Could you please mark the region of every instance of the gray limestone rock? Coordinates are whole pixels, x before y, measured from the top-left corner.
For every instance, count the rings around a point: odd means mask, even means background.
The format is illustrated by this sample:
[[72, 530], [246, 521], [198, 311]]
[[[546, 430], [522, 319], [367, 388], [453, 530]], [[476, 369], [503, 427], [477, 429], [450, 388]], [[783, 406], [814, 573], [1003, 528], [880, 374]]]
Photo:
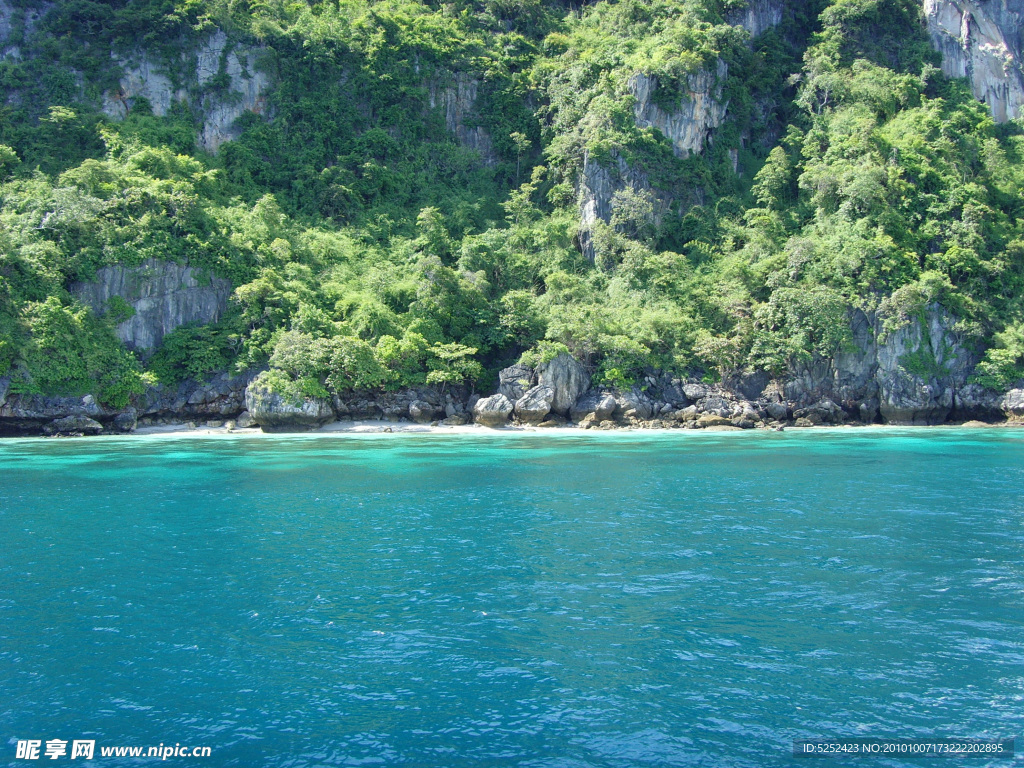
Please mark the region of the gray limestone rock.
[[697, 403], [698, 410], [703, 413], [707, 413], [714, 414], [725, 417], [731, 416], [733, 408], [729, 401], [720, 395], [716, 394], [709, 394]]
[[333, 420], [335, 415], [330, 403], [326, 399], [309, 397], [298, 399], [288, 397], [274, 391], [258, 378], [246, 387], [245, 396], [246, 408], [254, 421], [266, 432], [300, 432], [315, 429]]
[[137, 411], [133, 408], [129, 408], [115, 416], [113, 423], [113, 427], [117, 432], [128, 433], [134, 431], [137, 426]]
[[520, 364], [515, 364], [500, 371], [498, 391], [514, 402], [520, 399], [536, 382], [536, 375], [533, 369], [528, 366]]
[[685, 88], [680, 89], [677, 99], [670, 110], [666, 110], [654, 96], [659, 87], [658, 77], [638, 72], [630, 78], [627, 85], [630, 93], [635, 99], [633, 108], [636, 125], [641, 128], [655, 127], [669, 140], [676, 156], [684, 158], [693, 153], [701, 151], [711, 131], [721, 123], [725, 116], [728, 102], [722, 100], [722, 91], [728, 72], [727, 64], [718, 58], [714, 70], [703, 69], [689, 76]]
[[696, 405], [691, 405], [675, 412], [674, 415], [675, 420], [682, 422], [692, 422], [697, 420], [699, 416], [699, 413]]
[[954, 397], [954, 408], [959, 418], [963, 419], [979, 417], [983, 419], [991, 418], [996, 414], [1003, 410], [1003, 400], [1005, 396], [976, 384], [967, 384], [957, 390]]
[[596, 393], [581, 396], [571, 408], [569, 414], [571, 421], [580, 422], [589, 416], [593, 416], [592, 420], [598, 423], [610, 419], [618, 405], [614, 397], [607, 393]]
[[1019, 418], [1024, 417], [1024, 389], [1012, 389], [1003, 396], [1000, 403], [1004, 412], [1008, 417]]
[[617, 407], [615, 414], [617, 418], [645, 420], [650, 419], [654, 412], [653, 403], [642, 391], [635, 387], [630, 390], [619, 395], [616, 399]]
[[682, 388], [685, 395], [689, 400], [695, 402], [707, 396], [707, 388], [703, 385], [695, 383], [685, 383]]
[[217, 321], [225, 309], [232, 290], [230, 282], [224, 279], [201, 274], [198, 270], [186, 264], [149, 259], [136, 267], [116, 265], [97, 269], [95, 281], [75, 283], [71, 287], [72, 294], [99, 314], [107, 312], [112, 297], [120, 297], [134, 309], [134, 315], [118, 324], [116, 334], [128, 347], [136, 349], [151, 349], [159, 345], [165, 334], [187, 323], [205, 324]]
[[207, 94], [200, 101], [203, 122], [199, 137], [199, 145], [211, 152], [216, 152], [224, 142], [238, 138], [240, 130], [235, 127], [236, 120], [246, 113], [263, 114], [267, 111], [266, 94], [270, 87], [270, 79], [266, 72], [256, 68], [257, 49], [229, 45], [226, 35], [218, 29], [197, 52], [197, 75], [201, 86], [223, 72], [228, 82], [227, 96]]
[[97, 434], [103, 431], [103, 426], [98, 421], [83, 415], [74, 415], [54, 420], [51, 424], [44, 428], [44, 432], [51, 434]]
[[831, 359], [816, 357], [796, 365], [784, 386], [785, 396], [798, 409], [812, 407], [827, 397], [848, 413], [870, 423], [878, 419], [894, 424], [937, 424], [945, 421], [956, 406], [955, 395], [966, 386], [967, 379], [977, 361], [977, 356], [955, 330], [957, 321], [939, 305], [934, 303], [925, 307], [920, 317], [915, 316], [894, 329], [886, 329], [883, 316], [854, 310], [850, 318], [853, 343], [850, 348], [841, 350]]
[[473, 407], [474, 420], [478, 423], [490, 427], [497, 427], [504, 426], [508, 421], [514, 407], [513, 403], [505, 396], [499, 393], [492, 396], [477, 400]]
[[730, 23], [741, 26], [750, 33], [751, 38], [755, 38], [782, 23], [784, 6], [781, 0], [749, 0], [746, 7], [731, 14], [729, 18]]
[[538, 365], [538, 383], [550, 387], [554, 393], [551, 408], [555, 414], [566, 415], [577, 400], [590, 387], [590, 377], [583, 365], [569, 354], [562, 353], [548, 362]]
[[437, 412], [434, 406], [427, 402], [422, 400], [415, 400], [408, 406], [408, 412], [410, 417], [414, 421], [421, 424], [427, 424], [434, 420]]
[[[122, 72], [117, 89], [106, 92], [103, 97], [102, 111], [113, 119], [122, 120], [138, 99], [146, 98], [156, 116], [165, 116], [176, 103], [185, 103], [191, 106], [200, 121], [198, 143], [204, 149], [215, 153], [224, 142], [238, 138], [240, 131], [234, 124], [244, 113], [264, 114], [267, 109], [266, 95], [271, 85], [270, 76], [255, 65], [260, 49], [233, 43], [222, 30], [217, 29], [193, 52], [182, 53], [178, 61], [157, 61], [148, 52], [136, 51], [127, 56], [112, 55]], [[177, 82], [171, 78], [171, 71], [186, 73], [185, 82]], [[212, 81], [222, 75], [224, 80], [224, 88], [210, 88]]]
[[[641, 72], [634, 74], [626, 83], [627, 92], [633, 97], [634, 122], [640, 128], [654, 128], [665, 137], [677, 157], [684, 158], [703, 149], [713, 129], [720, 125], [725, 116], [728, 104], [723, 98], [723, 88], [728, 72], [726, 63], [719, 58], [713, 67], [701, 70], [688, 76], [666, 105], [665, 99], [655, 97], [660, 85], [657, 77]], [[577, 203], [580, 215], [578, 242], [583, 255], [593, 263], [597, 258], [594, 237], [599, 222], [611, 223], [616, 196], [627, 191], [649, 194], [655, 201], [656, 215], [668, 209], [673, 199], [671, 192], [653, 189], [647, 174], [641, 170], [632, 167], [616, 151], [600, 162], [585, 151], [578, 186]]]
[[525, 422], [535, 423], [543, 421], [550, 411], [555, 392], [550, 386], [539, 385], [530, 389], [519, 399], [514, 403], [514, 411], [517, 418]]
[[732, 426], [732, 423], [730, 419], [713, 413], [705, 413], [699, 417], [696, 421], [697, 426], [702, 428], [716, 426]]
[[453, 134], [460, 145], [479, 153], [484, 165], [495, 166], [499, 159], [490, 136], [480, 123], [477, 104], [481, 80], [464, 72], [457, 72], [448, 76], [448, 81], [444, 84], [439, 80], [432, 82], [428, 89], [428, 102], [431, 109], [439, 109], [443, 112], [446, 128]]
[[1024, 69], [1021, 56], [1022, 26], [1024, 7], [1018, 0], [924, 0], [924, 13], [927, 29], [934, 47], [942, 54], [943, 73], [952, 78], [967, 78], [975, 97], [987, 104], [995, 121], [1004, 122], [1020, 116], [1020, 108], [1024, 101]]
[[878, 368], [874, 376], [879, 388], [880, 414], [888, 424], [941, 424], [953, 409], [955, 389], [964, 385], [975, 360], [952, 329], [954, 322], [938, 304], [931, 304], [925, 311], [921, 321], [914, 319], [903, 327], [888, 334], [877, 350]]

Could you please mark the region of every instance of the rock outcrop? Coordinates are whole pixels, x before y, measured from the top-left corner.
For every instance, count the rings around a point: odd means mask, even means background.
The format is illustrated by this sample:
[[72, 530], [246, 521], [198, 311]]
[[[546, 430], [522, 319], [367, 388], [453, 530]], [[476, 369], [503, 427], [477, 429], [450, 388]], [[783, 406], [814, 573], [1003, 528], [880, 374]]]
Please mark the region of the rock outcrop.
[[102, 111], [113, 119], [123, 119], [138, 99], [144, 99], [150, 103], [153, 114], [159, 117], [165, 116], [171, 109], [174, 103], [188, 101], [188, 92], [183, 88], [175, 88], [164, 67], [140, 53], [136, 58], [122, 58], [112, 54], [122, 70], [119, 87], [116, 91], [108, 91], [103, 95]]
[[310, 397], [300, 398], [291, 398], [276, 392], [258, 378], [250, 383], [245, 392], [246, 409], [255, 423], [265, 432], [297, 432], [313, 430], [335, 419], [335, 414], [330, 402], [323, 398]]
[[258, 49], [232, 45], [223, 30], [217, 30], [192, 53], [183, 55], [182, 70], [194, 75], [194, 79], [176, 85], [170, 77], [168, 64], [154, 60], [146, 52], [137, 52], [128, 58], [112, 54], [123, 72], [118, 89], [104, 93], [102, 110], [113, 119], [123, 119], [137, 99], [146, 98], [156, 116], [165, 116], [176, 102], [188, 103], [202, 120], [197, 143], [203, 148], [214, 153], [226, 141], [236, 138], [239, 134], [233, 125], [246, 111], [262, 115], [267, 109], [266, 96], [270, 87], [270, 79], [267, 73], [255, 67]]
[[543, 384], [532, 388], [514, 403], [514, 411], [517, 418], [523, 422], [536, 423], [542, 422], [551, 410], [555, 395], [553, 388]]
[[244, 410], [244, 391], [252, 375], [248, 374], [233, 375], [221, 372], [204, 382], [186, 381], [174, 386], [158, 385], [149, 388], [124, 409], [105, 408], [93, 395], [77, 397], [13, 394], [9, 393], [9, 379], [0, 377], [0, 434], [31, 434], [46, 433], [46, 427], [54, 421], [70, 417], [87, 417], [101, 424], [106, 431], [126, 432], [133, 430], [138, 422], [148, 425], [166, 421], [173, 422], [230, 418], [237, 416]]
[[45, 434], [58, 435], [94, 435], [103, 432], [103, 425], [94, 419], [84, 415], [73, 415], [57, 419], [42, 428]]
[[428, 90], [428, 102], [431, 109], [440, 109], [443, 113], [446, 127], [453, 134], [460, 145], [479, 153], [485, 165], [492, 166], [498, 162], [490, 135], [479, 123], [479, 116], [476, 105], [480, 81], [476, 78], [462, 71], [450, 75], [449, 81], [443, 84], [437, 81], [431, 83]]
[[563, 352], [551, 360], [540, 364], [537, 369], [538, 383], [550, 388], [553, 393], [551, 404], [551, 412], [565, 416], [581, 395], [587, 391], [590, 385], [590, 377], [583, 365], [569, 354]]
[[817, 358], [797, 366], [784, 389], [785, 397], [798, 405], [808, 405], [827, 397], [838, 403], [846, 411], [869, 423], [878, 419], [890, 424], [936, 424], [944, 422], [955, 408], [957, 392], [968, 386], [967, 379], [978, 359], [954, 330], [955, 321], [939, 304], [932, 304], [925, 309], [921, 318], [911, 320], [896, 330], [887, 333], [881, 317], [858, 310], [851, 314], [853, 345], [830, 359]]
[[425, 424], [438, 420], [463, 418], [468, 421], [466, 401], [469, 393], [462, 387], [452, 387], [443, 392], [431, 387], [417, 387], [391, 392], [352, 391], [333, 395], [333, 408], [340, 419], [399, 421], [406, 419]]
[[239, 133], [235, 126], [237, 119], [247, 112], [263, 115], [267, 109], [266, 95], [270, 87], [269, 75], [255, 66], [258, 51], [250, 48], [231, 47], [225, 34], [219, 30], [198, 50], [196, 73], [200, 87], [206, 89], [217, 76], [224, 76], [227, 80], [226, 91], [206, 93], [200, 101], [203, 124], [198, 139], [200, 146], [213, 153], [225, 142], [237, 138]]
[[42, 17], [53, 5], [49, 2], [41, 2], [33, 3], [34, 7], [15, 6], [6, 0], [0, 0], [0, 60], [7, 59], [19, 60], [22, 56], [21, 43], [23, 37], [32, 32], [38, 22]]
[[570, 419], [575, 422], [580, 422], [589, 417], [593, 421], [599, 423], [610, 419], [616, 410], [618, 403], [612, 394], [606, 392], [586, 394], [580, 397], [570, 410]]
[[143, 350], [157, 347], [165, 335], [179, 326], [189, 323], [205, 324], [217, 321], [225, 309], [232, 290], [230, 282], [221, 278], [211, 277], [187, 264], [149, 259], [137, 267], [117, 265], [97, 269], [95, 281], [75, 284], [71, 287], [72, 294], [100, 315], [109, 310], [111, 297], [119, 296], [135, 311], [131, 317], [118, 324], [116, 331], [118, 336], [130, 348]]
[[500, 393], [489, 397], [479, 399], [473, 406], [473, 413], [475, 421], [481, 425], [493, 428], [503, 426], [507, 423], [514, 408], [513, 403], [506, 397]]
[[520, 399], [536, 382], [536, 373], [530, 366], [519, 364], [500, 370], [498, 391], [514, 402]]
[[634, 387], [627, 391], [620, 393], [616, 400], [616, 407], [614, 414], [624, 420], [649, 420], [655, 411], [654, 402], [639, 387]]
[[1016, 388], [1009, 391], [999, 399], [999, 405], [1007, 418], [1018, 420], [1024, 417], [1024, 389], [1020, 388]]
[[675, 155], [682, 158], [702, 150], [712, 130], [722, 123], [729, 103], [722, 100], [722, 91], [728, 71], [727, 65], [720, 58], [714, 70], [702, 70], [688, 77], [686, 87], [680, 91], [672, 110], [666, 110], [655, 101], [654, 95], [659, 87], [658, 77], [638, 73], [628, 80], [628, 90], [635, 100], [633, 109], [636, 125], [642, 128], [652, 127], [659, 130], [671, 144]]
[[934, 46], [942, 55], [942, 69], [947, 76], [967, 78], [976, 97], [988, 105], [995, 121], [1002, 122], [1018, 117], [1024, 98], [1024, 69], [1021, 57], [1023, 5], [1017, 0], [924, 0], [924, 9], [927, 27]]
[[581, 251], [589, 261], [594, 262], [597, 257], [592, 234], [598, 222], [610, 223], [613, 211], [613, 203], [616, 193], [628, 189], [635, 191], [651, 189], [647, 175], [630, 167], [621, 156], [614, 154], [611, 165], [596, 162], [591, 157], [589, 152], [585, 152], [582, 172], [580, 176], [578, 198], [577, 202], [580, 214], [580, 225], [578, 233], [578, 239]]
[[245, 390], [252, 377], [250, 373], [237, 374], [219, 373], [202, 382], [189, 380], [174, 386], [159, 385], [148, 389], [136, 402], [139, 417], [177, 420], [186, 419], [207, 420], [213, 418], [234, 418], [245, 410]]
[[[638, 72], [627, 81], [627, 89], [634, 99], [634, 119], [639, 128], [656, 128], [669, 141], [676, 156], [684, 158], [703, 149], [711, 133], [725, 118], [728, 103], [722, 100], [723, 87], [728, 71], [724, 61], [719, 59], [714, 69], [701, 70], [687, 78], [686, 84], [674, 98], [674, 107], [668, 111], [653, 98], [659, 86], [657, 77]], [[599, 162], [585, 151], [578, 187], [577, 203], [580, 214], [578, 241], [584, 256], [591, 261], [596, 260], [593, 233], [597, 221], [609, 223], [612, 217], [615, 195], [626, 190], [650, 192], [661, 209], [667, 208], [673, 196], [669, 192], [652, 190], [647, 174], [630, 166], [618, 153], [612, 151], [610, 159]]]
[[730, 23], [741, 26], [750, 33], [751, 38], [755, 38], [772, 28], [782, 23], [784, 8], [782, 0], [749, 0], [747, 8], [734, 12], [730, 17]]
[[436, 410], [434, 405], [424, 400], [417, 399], [411, 402], [408, 409], [410, 418], [417, 423], [422, 424], [428, 424], [434, 420], [436, 415]]

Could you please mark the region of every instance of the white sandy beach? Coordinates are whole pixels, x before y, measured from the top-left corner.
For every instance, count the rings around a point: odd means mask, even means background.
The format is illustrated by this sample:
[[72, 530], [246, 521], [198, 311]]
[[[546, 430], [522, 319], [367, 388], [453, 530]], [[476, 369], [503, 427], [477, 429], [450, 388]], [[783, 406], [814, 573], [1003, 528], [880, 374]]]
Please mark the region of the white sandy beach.
[[[724, 431], [716, 428], [698, 429], [661, 429], [630, 427], [618, 427], [612, 430], [596, 429], [583, 430], [572, 424], [554, 427], [545, 427], [512, 425], [496, 428], [473, 424], [459, 426], [425, 425], [408, 422], [392, 422], [373, 420], [332, 422], [316, 430], [304, 432], [285, 432], [265, 433], [257, 426], [229, 430], [225, 427], [209, 427], [201, 425], [191, 428], [184, 423], [147, 426], [138, 428], [130, 435], [141, 436], [207, 437], [263, 437], [307, 435], [306, 436], [341, 434], [446, 434], [499, 435], [513, 433], [546, 433], [550, 434], [624, 432], [674, 433], [681, 432], [697, 434], [706, 432], [720, 434]], [[853, 425], [847, 424], [805, 428], [789, 427], [784, 431], [791, 432], [874, 429], [887, 430], [921, 429], [904, 425]], [[992, 424], [977, 421], [960, 424], [936, 425], [925, 429], [1000, 428], [1021, 428], [1024, 423], [1010, 422]], [[765, 429], [727, 430], [735, 433], [774, 432]]]
[[208, 427], [201, 424], [192, 429], [185, 424], [169, 424], [140, 427], [130, 434], [142, 436], [172, 435], [177, 436], [207, 436], [308, 435], [349, 433], [360, 434], [385, 433], [496, 434], [515, 432], [579, 432], [584, 431], [573, 425], [554, 427], [507, 426], [498, 428], [491, 428], [476, 424], [458, 426], [424, 425], [408, 422], [394, 422], [371, 420], [332, 422], [318, 429], [304, 432], [287, 432], [265, 433], [257, 426], [241, 429], [237, 428], [229, 430], [225, 427]]

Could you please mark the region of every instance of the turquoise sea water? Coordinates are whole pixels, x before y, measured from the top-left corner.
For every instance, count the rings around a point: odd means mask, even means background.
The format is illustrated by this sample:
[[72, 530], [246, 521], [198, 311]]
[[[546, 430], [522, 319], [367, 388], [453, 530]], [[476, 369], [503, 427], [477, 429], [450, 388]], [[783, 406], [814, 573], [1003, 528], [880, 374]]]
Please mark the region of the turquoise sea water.
[[[1024, 736], [1024, 431], [864, 429], [775, 433], [637, 433], [483, 436], [395, 435], [230, 439], [146, 438], [0, 441], [0, 765], [38, 764], [14, 759], [18, 739], [95, 739], [96, 760], [42, 759], [39, 764], [155, 765], [159, 759], [100, 758], [100, 746], [176, 744], [212, 747], [207, 759], [170, 758], [163, 764], [223, 766], [618, 766], [922, 765], [912, 760], [794, 760], [792, 739], [842, 736], [1004, 738]], [[1023, 765], [1017, 761], [938, 761], [939, 765]]]

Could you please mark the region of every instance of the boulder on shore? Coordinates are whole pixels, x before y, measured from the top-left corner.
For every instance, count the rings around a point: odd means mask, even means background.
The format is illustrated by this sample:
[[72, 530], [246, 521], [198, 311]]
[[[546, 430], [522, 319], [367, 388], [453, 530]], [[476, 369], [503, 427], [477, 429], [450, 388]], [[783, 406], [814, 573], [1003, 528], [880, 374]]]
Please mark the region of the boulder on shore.
[[710, 427], [733, 426], [730, 419], [714, 413], [705, 413], [698, 418], [696, 422], [698, 427], [705, 428]]
[[103, 430], [103, 426], [97, 421], [85, 415], [71, 415], [63, 418], [56, 419], [52, 422], [44, 427], [43, 431], [47, 434], [69, 435], [70, 434], [97, 434]]
[[428, 424], [435, 419], [436, 410], [433, 405], [423, 400], [414, 400], [409, 406], [409, 414], [413, 421], [420, 424]]
[[581, 363], [567, 353], [562, 353], [553, 359], [538, 366], [538, 382], [551, 388], [554, 393], [551, 408], [552, 412], [566, 416], [578, 399], [590, 387], [590, 377]]
[[1001, 399], [1000, 404], [1007, 418], [1012, 419], [1020, 419], [1024, 414], [1024, 389], [1011, 389]]
[[617, 400], [610, 394], [604, 393], [602, 394], [593, 394], [581, 396], [571, 408], [569, 414], [572, 421], [579, 422], [593, 414], [591, 421], [598, 423], [610, 419], [617, 406]]
[[335, 414], [329, 401], [323, 398], [307, 397], [298, 398], [278, 393], [258, 378], [247, 386], [245, 394], [246, 407], [252, 419], [264, 432], [288, 432], [311, 431], [335, 419]]
[[514, 408], [513, 403], [504, 395], [499, 393], [492, 396], [477, 400], [473, 407], [474, 418], [477, 423], [489, 427], [500, 427], [506, 424]]
[[134, 431], [137, 426], [137, 411], [133, 408], [129, 408], [118, 414], [113, 421], [113, 426], [116, 431], [124, 433], [129, 433]]
[[554, 396], [554, 392], [551, 387], [544, 385], [539, 385], [530, 389], [519, 399], [515, 402], [514, 409], [516, 415], [520, 420], [533, 423], [543, 421], [550, 411]]
[[515, 402], [522, 398], [534, 384], [536, 380], [536, 374], [531, 367], [521, 364], [515, 364], [499, 371], [499, 381], [498, 392], [506, 397], [511, 401]]
[[638, 420], [643, 421], [651, 418], [654, 413], [653, 403], [639, 388], [635, 387], [623, 393], [616, 399], [617, 407], [616, 414], [619, 418], [627, 420]]

